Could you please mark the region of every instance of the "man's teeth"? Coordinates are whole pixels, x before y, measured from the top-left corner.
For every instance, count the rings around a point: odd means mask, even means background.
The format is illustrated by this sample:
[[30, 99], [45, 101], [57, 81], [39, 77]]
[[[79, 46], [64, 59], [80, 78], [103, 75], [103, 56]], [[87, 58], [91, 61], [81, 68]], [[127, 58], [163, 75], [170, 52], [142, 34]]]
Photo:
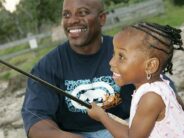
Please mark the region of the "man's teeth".
[[83, 32], [87, 31], [87, 29], [72, 29], [68, 31], [71, 33], [76, 33]]
[[69, 30], [70, 33], [76, 33], [81, 32], [81, 29], [77, 29], [73, 30]]

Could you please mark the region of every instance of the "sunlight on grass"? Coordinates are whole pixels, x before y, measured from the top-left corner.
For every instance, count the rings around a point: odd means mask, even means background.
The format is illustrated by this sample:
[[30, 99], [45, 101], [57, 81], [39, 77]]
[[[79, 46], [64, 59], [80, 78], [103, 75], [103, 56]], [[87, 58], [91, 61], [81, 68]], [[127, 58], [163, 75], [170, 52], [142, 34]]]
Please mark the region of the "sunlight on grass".
[[177, 27], [182, 25], [183, 23], [184, 25], [184, 6], [175, 6], [170, 3], [172, 2], [166, 1], [165, 2], [165, 14], [160, 16], [146, 19], [146, 21], [158, 23], [165, 25], [166, 24]]

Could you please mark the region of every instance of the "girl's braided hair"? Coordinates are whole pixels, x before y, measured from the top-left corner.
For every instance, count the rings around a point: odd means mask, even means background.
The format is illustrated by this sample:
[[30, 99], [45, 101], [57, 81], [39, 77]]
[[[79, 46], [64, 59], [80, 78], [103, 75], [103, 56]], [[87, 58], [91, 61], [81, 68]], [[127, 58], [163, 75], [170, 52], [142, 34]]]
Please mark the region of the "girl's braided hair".
[[137, 24], [132, 26], [132, 27], [142, 31], [151, 36], [160, 43], [162, 44], [162, 46], [158, 45], [156, 45], [150, 44], [150, 47], [154, 48], [163, 52], [168, 55], [168, 59], [165, 64], [163, 68], [163, 73], [170, 72], [168, 73], [172, 74], [172, 68], [173, 64], [172, 63], [173, 51], [176, 50], [180, 50], [184, 51], [184, 48], [181, 46], [183, 45], [180, 33], [181, 33], [181, 30], [179, 29], [174, 28], [168, 25], [161, 25], [154, 23], [139, 23]]

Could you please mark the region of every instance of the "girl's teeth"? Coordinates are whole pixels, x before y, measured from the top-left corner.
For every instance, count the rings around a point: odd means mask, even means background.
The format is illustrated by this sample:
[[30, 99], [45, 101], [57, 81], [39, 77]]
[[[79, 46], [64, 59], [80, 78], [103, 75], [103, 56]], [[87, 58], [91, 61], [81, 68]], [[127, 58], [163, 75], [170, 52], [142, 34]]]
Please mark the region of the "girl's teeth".
[[120, 77], [120, 74], [116, 73], [113, 73], [114, 76], [119, 77]]

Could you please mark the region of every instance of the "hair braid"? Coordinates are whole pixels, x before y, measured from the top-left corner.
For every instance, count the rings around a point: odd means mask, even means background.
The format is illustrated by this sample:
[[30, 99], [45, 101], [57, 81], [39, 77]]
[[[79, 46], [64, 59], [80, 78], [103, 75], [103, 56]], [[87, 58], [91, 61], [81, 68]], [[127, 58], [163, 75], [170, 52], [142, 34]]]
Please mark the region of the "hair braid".
[[182, 47], [183, 43], [181, 39], [181, 34], [180, 36], [181, 30], [182, 29], [177, 29], [172, 27], [168, 25], [161, 25], [154, 23], [138, 23], [138, 24], [131, 26], [137, 29], [142, 31], [151, 36], [158, 41], [164, 46], [166, 46], [166, 48], [160, 47], [157, 45], [153, 45], [151, 44], [150, 46], [165, 53], [166, 54], [168, 54], [168, 59], [165, 64], [163, 68], [163, 73], [170, 72], [168, 73], [172, 74], [172, 69], [173, 65], [172, 63], [173, 51], [176, 50], [180, 50], [184, 51], [184, 48]]
[[165, 66], [165, 67], [162, 72], [164, 73], [168, 72], [172, 75], [173, 74], [172, 69], [173, 65], [172, 60], [172, 56], [171, 56], [166, 63], [167, 63]]

